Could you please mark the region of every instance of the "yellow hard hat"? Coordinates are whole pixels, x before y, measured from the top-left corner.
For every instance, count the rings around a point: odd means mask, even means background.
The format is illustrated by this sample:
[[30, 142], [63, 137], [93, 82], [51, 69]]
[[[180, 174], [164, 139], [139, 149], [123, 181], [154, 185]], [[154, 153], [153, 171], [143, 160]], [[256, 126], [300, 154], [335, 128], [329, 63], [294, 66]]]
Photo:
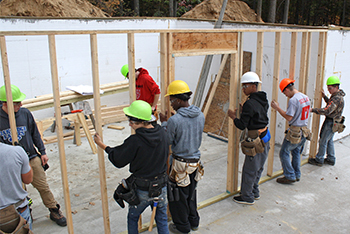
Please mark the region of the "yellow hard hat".
[[191, 92], [187, 83], [181, 80], [176, 80], [172, 82], [171, 82], [168, 87], [167, 90], [167, 94], [165, 96], [181, 94]]

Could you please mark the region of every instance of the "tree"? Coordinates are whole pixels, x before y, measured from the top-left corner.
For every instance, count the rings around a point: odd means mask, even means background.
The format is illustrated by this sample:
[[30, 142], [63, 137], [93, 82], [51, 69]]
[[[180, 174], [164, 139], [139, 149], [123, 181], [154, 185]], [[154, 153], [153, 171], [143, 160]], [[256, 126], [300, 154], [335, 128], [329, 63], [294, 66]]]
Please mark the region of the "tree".
[[277, 0], [270, 0], [270, 3], [268, 17], [268, 22], [273, 23], [277, 22], [276, 21], [276, 8]]

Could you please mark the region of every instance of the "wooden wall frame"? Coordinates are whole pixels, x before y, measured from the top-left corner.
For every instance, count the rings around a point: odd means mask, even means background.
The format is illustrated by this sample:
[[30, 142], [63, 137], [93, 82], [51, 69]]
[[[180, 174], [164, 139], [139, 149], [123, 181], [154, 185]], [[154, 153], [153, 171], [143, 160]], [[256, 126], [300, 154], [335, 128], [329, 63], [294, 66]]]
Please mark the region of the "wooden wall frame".
[[[161, 98], [161, 111], [170, 110], [170, 103], [165, 100], [164, 96], [166, 88], [175, 78], [175, 57], [186, 56], [217, 54], [229, 54], [231, 58], [230, 108], [238, 107], [241, 94], [239, 82], [242, 71], [243, 39], [244, 32], [257, 32], [256, 71], [261, 78], [262, 76], [264, 33], [269, 32], [275, 32], [275, 50], [273, 74], [273, 86], [278, 87], [280, 70], [281, 38], [283, 33], [291, 33], [290, 78], [295, 77], [297, 33], [302, 33], [302, 54], [301, 58], [300, 75], [304, 77], [300, 89], [306, 90], [310, 64], [311, 38], [311, 33], [318, 33], [319, 37], [318, 45], [317, 78], [320, 82], [316, 82], [315, 107], [321, 107], [322, 99], [319, 94], [323, 85], [324, 77], [325, 55], [327, 36], [327, 30], [319, 29], [314, 30], [308, 29], [273, 29], [206, 29], [190, 30], [186, 29], [178, 30], [95, 30], [69, 31], [26, 31], [8, 32], [0, 31], [0, 44], [4, 81], [7, 93], [11, 94], [11, 86], [6, 47], [6, 36], [48, 35], [54, 105], [56, 116], [60, 116], [61, 111], [60, 107], [61, 103], [58, 87], [57, 62], [55, 39], [55, 35], [90, 35], [92, 79], [93, 77], [96, 130], [102, 137], [102, 124], [100, 112], [101, 106], [100, 102], [97, 39], [97, 34], [127, 34], [128, 42], [128, 61], [129, 67], [135, 67], [135, 58], [134, 37], [135, 33], [156, 33], [160, 35], [161, 86], [163, 91]], [[238, 181], [239, 131], [232, 126], [234, 121], [230, 120], [228, 150], [226, 192], [199, 203], [199, 208], [205, 207], [233, 195], [239, 191]], [[56, 118], [57, 132], [65, 206], [68, 226], [68, 233], [74, 233], [70, 202], [63, 136], [61, 129], [61, 118]], [[103, 151], [99, 149], [98, 152], [102, 205], [104, 225], [104, 233], [110, 234], [110, 228], [105, 171], [103, 156]], [[272, 136], [271, 145], [268, 161], [267, 177], [262, 178], [261, 181], [273, 178], [282, 173], [281, 171], [273, 172], [273, 157], [276, 128], [276, 111], [271, 108], [270, 131]], [[313, 136], [310, 146], [309, 157], [314, 157], [316, 153], [320, 118], [317, 114], [312, 116], [312, 128]], [[131, 103], [135, 98], [135, 81], [131, 79], [128, 87]], [[12, 138], [17, 139], [14, 115], [9, 114]], [[273, 93], [273, 99], [278, 100], [278, 89], [276, 88]], [[130, 77], [134, 77], [134, 69], [129, 69]], [[11, 95], [8, 95], [8, 103], [12, 103]]]

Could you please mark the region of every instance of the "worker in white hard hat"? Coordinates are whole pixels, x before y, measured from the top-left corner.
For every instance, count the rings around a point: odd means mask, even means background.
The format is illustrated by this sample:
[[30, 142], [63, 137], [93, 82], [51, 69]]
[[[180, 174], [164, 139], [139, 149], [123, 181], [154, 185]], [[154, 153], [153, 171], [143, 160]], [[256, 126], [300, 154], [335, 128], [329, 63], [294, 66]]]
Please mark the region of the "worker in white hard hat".
[[228, 116], [233, 119], [235, 127], [241, 130], [246, 130], [241, 144], [242, 152], [246, 155], [242, 170], [241, 189], [240, 195], [233, 197], [233, 201], [242, 204], [253, 205], [260, 197], [259, 188], [258, 183], [264, 168], [264, 164], [268, 155], [269, 147], [270, 133], [267, 127], [269, 122], [268, 115], [268, 110], [269, 106], [266, 93], [263, 91], [258, 91], [258, 86], [262, 83], [256, 73], [252, 72], [247, 72], [241, 77], [241, 82], [243, 93], [248, 96], [247, 101], [243, 104], [242, 109], [240, 114], [240, 118], [237, 118], [237, 109], [234, 110], [228, 109]]

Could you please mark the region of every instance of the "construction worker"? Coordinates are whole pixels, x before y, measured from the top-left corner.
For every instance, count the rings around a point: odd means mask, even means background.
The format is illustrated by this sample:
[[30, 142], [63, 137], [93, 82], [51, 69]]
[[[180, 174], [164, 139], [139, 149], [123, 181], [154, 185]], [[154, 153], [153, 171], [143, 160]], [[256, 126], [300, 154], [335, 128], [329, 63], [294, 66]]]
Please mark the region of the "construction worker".
[[[146, 69], [142, 68], [137, 68], [139, 69], [135, 69], [136, 89], [136, 100], [141, 100], [145, 101], [150, 104], [152, 108], [152, 113], [156, 116], [154, 117], [158, 118], [157, 109], [157, 105], [159, 98], [160, 94], [160, 90], [158, 85], [155, 82]], [[121, 72], [124, 77], [129, 79], [129, 71], [128, 64], [126, 64], [121, 68]]]
[[[30, 164], [33, 170], [33, 180], [31, 184], [38, 190], [44, 204], [50, 210], [50, 219], [56, 222], [60, 226], [66, 226], [66, 219], [60, 210], [60, 206], [55, 199], [48, 185], [45, 172], [44, 167], [48, 168], [48, 157], [46, 154], [45, 147], [42, 140], [35, 121], [31, 113], [28, 109], [22, 107], [22, 102], [26, 96], [17, 86], [11, 85], [12, 94], [18, 138], [19, 145], [23, 147], [29, 158]], [[9, 124], [8, 109], [5, 86], [0, 87], [0, 101], [2, 101], [2, 105], [0, 111], [0, 141], [11, 145], [13, 141]]]
[[[268, 115], [268, 111], [269, 105], [266, 93], [262, 91], [258, 91], [258, 85], [262, 83], [256, 73], [252, 72], [246, 72], [241, 79], [243, 93], [248, 96], [247, 101], [243, 104], [240, 116], [240, 118], [237, 118], [237, 109], [234, 110], [228, 109], [228, 116], [233, 119], [235, 125], [238, 129], [243, 130], [247, 129], [247, 134], [245, 134], [244, 139], [241, 143], [242, 151], [246, 155], [242, 170], [241, 189], [240, 195], [233, 197], [233, 201], [243, 204], [253, 205], [260, 197], [259, 188], [258, 184], [263, 170], [270, 146], [269, 147], [270, 134], [267, 126], [269, 122]], [[251, 144], [250, 146], [244, 143]]]
[[[176, 80], [169, 84], [166, 96], [169, 96], [169, 100], [172, 108], [177, 112], [167, 120], [167, 113], [159, 115], [162, 125], [166, 130], [171, 147], [172, 153], [170, 160], [171, 167], [169, 175], [169, 179], [172, 185], [169, 189], [170, 193], [174, 199], [169, 199], [169, 207], [172, 217], [173, 223], [169, 225], [169, 230], [174, 233], [188, 233], [192, 230], [198, 230], [200, 216], [197, 211], [197, 200], [196, 191], [197, 183], [202, 177], [203, 173], [203, 169], [200, 162], [200, 158], [201, 154], [199, 150], [202, 140], [202, 136], [205, 120], [204, 116], [200, 109], [194, 105], [190, 105], [188, 101], [192, 93], [187, 84], [181, 80]], [[171, 193], [175, 191], [175, 195]]]
[[[281, 81], [279, 86], [281, 91], [286, 97], [290, 98], [289, 101], [287, 111], [282, 110], [274, 99], [271, 103], [271, 107], [278, 111], [289, 123], [289, 128], [286, 132], [279, 154], [283, 170], [284, 177], [276, 179], [277, 182], [283, 184], [290, 184], [300, 180], [301, 175], [300, 166], [301, 161], [300, 156], [303, 150], [305, 141], [311, 137], [310, 132], [306, 127], [308, 123], [310, 108], [310, 102], [308, 96], [298, 91], [294, 86], [295, 81], [288, 78], [286, 78]], [[292, 155], [292, 160], [290, 160], [290, 152]]]
[[[325, 115], [326, 117], [324, 121], [320, 132], [319, 147], [318, 152], [315, 158], [309, 158], [308, 163], [319, 166], [321, 166], [324, 164], [335, 165], [335, 152], [333, 140], [334, 133], [343, 131], [345, 127], [343, 123], [345, 118], [342, 118], [342, 114], [344, 106], [344, 100], [345, 92], [341, 89], [339, 89], [340, 83], [340, 79], [336, 76], [330, 76], [327, 80], [327, 86], [328, 92], [332, 95], [329, 99], [325, 94], [322, 89], [322, 96], [327, 105], [323, 108], [312, 108], [311, 112], [322, 115]], [[324, 157], [327, 151], [326, 159]]]
[[[122, 199], [129, 203], [128, 221], [128, 234], [138, 233], [138, 219], [142, 212], [149, 206], [155, 205], [157, 201], [155, 220], [156, 220], [158, 233], [163, 234], [169, 233], [167, 225], [167, 204], [166, 193], [167, 175], [166, 173], [169, 148], [165, 130], [158, 125], [151, 125], [153, 120], [151, 115], [152, 111], [151, 107], [146, 101], [138, 100], [133, 102], [130, 106], [123, 109], [124, 113], [129, 119], [129, 126], [135, 130], [135, 134], [128, 137], [123, 144], [112, 148], [103, 143], [101, 137], [97, 134], [93, 137], [96, 144], [106, 152], [111, 163], [118, 168], [123, 168], [130, 163], [129, 171], [133, 174], [123, 182], [117, 189], [114, 197], [118, 204], [124, 207]], [[119, 193], [121, 188], [126, 190]]]
[[[32, 220], [30, 212], [29, 203], [27, 197], [27, 193], [22, 186], [22, 182], [28, 184], [32, 182], [33, 178], [33, 172], [30, 166], [28, 156], [21, 146], [12, 146], [0, 142], [0, 169], [1, 173], [0, 180], [0, 233], [4, 232], [11, 233], [18, 229], [22, 228], [24, 222], [20, 222], [19, 214], [26, 222], [31, 230], [32, 228]], [[28, 229], [28, 227], [23, 227], [23, 229]]]

